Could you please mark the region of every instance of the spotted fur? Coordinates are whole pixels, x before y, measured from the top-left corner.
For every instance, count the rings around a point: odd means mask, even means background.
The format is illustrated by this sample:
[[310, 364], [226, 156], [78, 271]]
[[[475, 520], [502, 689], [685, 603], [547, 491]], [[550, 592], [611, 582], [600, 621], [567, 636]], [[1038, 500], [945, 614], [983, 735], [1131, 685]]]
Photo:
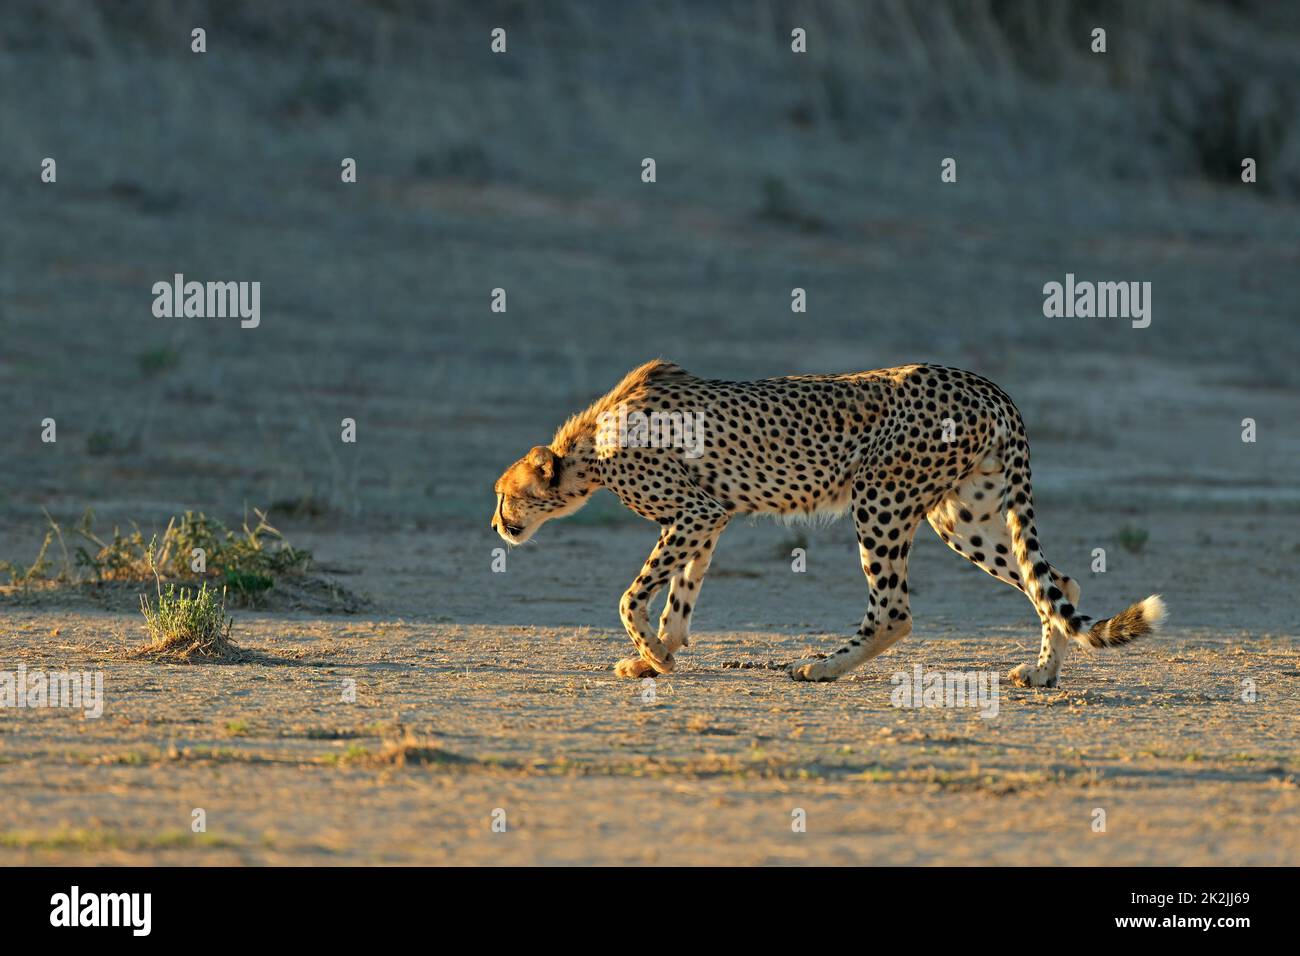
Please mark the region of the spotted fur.
[[[855, 635], [833, 653], [789, 665], [795, 680], [830, 681], [873, 658], [911, 632], [906, 563], [916, 529], [926, 520], [948, 546], [993, 576], [1027, 594], [1043, 625], [1038, 663], [1021, 665], [1008, 676], [1020, 686], [1055, 686], [1068, 639], [1087, 647], [1116, 647], [1154, 631], [1164, 614], [1163, 601], [1155, 595], [1095, 624], [1078, 610], [1080, 585], [1047, 562], [1039, 542], [1030, 483], [1029, 449], [1019, 411], [1002, 389], [973, 372], [920, 364], [844, 375], [795, 376], [744, 382], [701, 379], [666, 361], [652, 361], [630, 372], [615, 388], [561, 426], [549, 446], [538, 446], [506, 470], [496, 484], [497, 506], [491, 525], [512, 545], [526, 541], [544, 521], [576, 511], [601, 487], [609, 488], [628, 508], [660, 525], [659, 541], [619, 603], [620, 616], [638, 654], [615, 665], [618, 675], [633, 677], [672, 671], [677, 649], [688, 644], [689, 624], [717, 539], [738, 513], [793, 517], [847, 512], [852, 515], [869, 592], [868, 609]], [[679, 447], [638, 447], [611, 435], [601, 424], [620, 411], [698, 415], [703, 426], [698, 458]], [[665, 586], [669, 589], [657, 631], [649, 626], [650, 603]]]

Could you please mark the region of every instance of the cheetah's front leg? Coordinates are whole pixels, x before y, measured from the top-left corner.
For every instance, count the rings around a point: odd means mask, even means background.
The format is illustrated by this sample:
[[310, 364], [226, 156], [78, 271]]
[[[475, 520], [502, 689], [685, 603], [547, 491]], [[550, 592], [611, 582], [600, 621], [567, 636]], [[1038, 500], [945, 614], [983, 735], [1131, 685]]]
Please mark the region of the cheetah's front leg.
[[[675, 666], [674, 652], [688, 641], [689, 619], [711, 559], [713, 548], [726, 523], [726, 515], [708, 512], [681, 517], [662, 532], [658, 543], [643, 566], [641, 573], [624, 594], [620, 604], [620, 614], [626, 630], [638, 648], [639, 656], [622, 660], [614, 668], [619, 676], [637, 678], [653, 674], [670, 672]], [[671, 580], [670, 587], [657, 638], [649, 628], [649, 606], [655, 594]]]
[[664, 529], [657, 544], [644, 564], [640, 573], [621, 597], [619, 608], [620, 617], [640, 656], [619, 662], [615, 669], [618, 676], [637, 677], [653, 672], [668, 673], [675, 667], [675, 660], [665, 643], [650, 629], [648, 611], [654, 596], [685, 564], [688, 556], [678, 549], [676, 543], [676, 525]]
[[[681, 647], [689, 645], [689, 623], [702, 572], [696, 578], [691, 574], [696, 562], [691, 561], [671, 579], [667, 598], [660, 619], [658, 637], [670, 655]], [[653, 676], [656, 672], [652, 664], [643, 657], [638, 656], [622, 659], [614, 666], [617, 676], [632, 678]]]
[[[670, 653], [689, 644], [689, 635], [691, 616], [698, 601], [703, 581], [709, 568], [714, 548], [723, 529], [720, 527], [698, 541], [699, 545], [684, 568], [672, 578], [666, 602], [660, 619], [659, 636]], [[689, 548], [692, 539], [687, 539]]]

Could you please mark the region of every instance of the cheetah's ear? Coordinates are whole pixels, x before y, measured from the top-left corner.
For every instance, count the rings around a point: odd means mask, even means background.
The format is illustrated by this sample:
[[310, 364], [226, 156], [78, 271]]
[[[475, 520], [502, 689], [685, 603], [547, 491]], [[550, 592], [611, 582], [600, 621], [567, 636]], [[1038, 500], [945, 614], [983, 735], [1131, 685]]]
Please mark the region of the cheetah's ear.
[[555, 487], [559, 482], [562, 462], [548, 446], [535, 446], [529, 453], [527, 457], [528, 463], [535, 468], [550, 487]]

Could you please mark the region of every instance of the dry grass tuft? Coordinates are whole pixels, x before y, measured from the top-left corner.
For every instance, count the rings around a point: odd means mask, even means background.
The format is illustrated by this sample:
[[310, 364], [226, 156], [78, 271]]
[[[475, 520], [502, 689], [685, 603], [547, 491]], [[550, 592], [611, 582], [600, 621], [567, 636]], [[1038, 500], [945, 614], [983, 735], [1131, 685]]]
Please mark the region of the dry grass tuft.
[[372, 752], [359, 748], [345, 753], [339, 763], [374, 767], [439, 766], [474, 764], [473, 759], [441, 748], [428, 739], [418, 737], [406, 730], [399, 738], [385, 739], [377, 752]]
[[220, 600], [205, 584], [196, 592], [184, 587], [178, 592], [174, 584], [163, 591], [160, 585], [156, 603], [150, 603], [147, 597], [141, 595], [141, 608], [151, 640], [136, 650], [134, 656], [184, 663], [207, 662], [233, 662], [245, 659], [246, 652], [229, 639], [234, 620], [226, 614], [225, 594], [223, 590]]

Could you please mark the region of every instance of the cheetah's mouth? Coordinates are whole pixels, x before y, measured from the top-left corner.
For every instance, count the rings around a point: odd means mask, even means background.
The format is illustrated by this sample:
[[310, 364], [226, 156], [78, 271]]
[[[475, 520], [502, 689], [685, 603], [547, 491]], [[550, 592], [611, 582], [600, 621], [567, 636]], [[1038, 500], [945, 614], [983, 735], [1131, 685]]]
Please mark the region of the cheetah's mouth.
[[503, 523], [500, 527], [500, 535], [503, 540], [513, 547], [521, 546], [531, 538], [532, 530], [523, 526], [510, 525]]

